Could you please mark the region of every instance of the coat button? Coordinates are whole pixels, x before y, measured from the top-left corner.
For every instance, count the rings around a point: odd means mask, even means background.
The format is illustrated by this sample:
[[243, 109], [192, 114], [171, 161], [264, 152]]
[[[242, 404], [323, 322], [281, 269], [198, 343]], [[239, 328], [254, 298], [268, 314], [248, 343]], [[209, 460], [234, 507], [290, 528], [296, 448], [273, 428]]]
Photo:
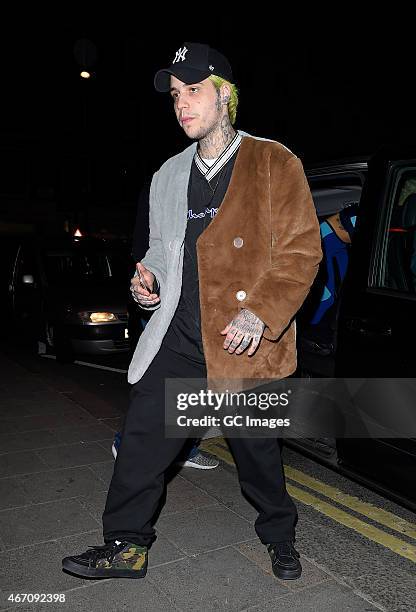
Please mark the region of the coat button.
[[246, 297], [246, 292], [242, 290], [241, 290], [236, 293], [236, 297], [238, 301], [243, 301]]
[[233, 241], [233, 245], [237, 248], [241, 248], [243, 246], [244, 242], [243, 238], [239, 237], [235, 237]]

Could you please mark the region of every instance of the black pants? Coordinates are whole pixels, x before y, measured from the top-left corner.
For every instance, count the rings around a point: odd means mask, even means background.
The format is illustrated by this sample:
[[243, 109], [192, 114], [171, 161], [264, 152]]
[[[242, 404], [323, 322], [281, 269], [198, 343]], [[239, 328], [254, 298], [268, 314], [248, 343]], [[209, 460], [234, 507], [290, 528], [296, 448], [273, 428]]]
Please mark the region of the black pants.
[[[163, 345], [142, 379], [132, 387], [130, 406], [125, 419], [122, 437], [103, 515], [103, 528], [104, 540], [125, 539], [140, 545], [149, 545], [155, 540], [155, 533], [152, 522], [164, 492], [165, 482], [165, 472], [177, 457], [187, 442], [184, 438], [166, 438], [164, 433], [165, 421], [165, 395], [164, 378], [206, 378], [206, 367], [181, 356]], [[265, 544], [293, 539], [297, 514], [296, 507], [286, 491], [279, 444], [278, 440], [273, 438], [229, 438], [228, 441], [236, 462], [240, 484], [243, 492], [259, 513], [255, 526], [258, 537]]]

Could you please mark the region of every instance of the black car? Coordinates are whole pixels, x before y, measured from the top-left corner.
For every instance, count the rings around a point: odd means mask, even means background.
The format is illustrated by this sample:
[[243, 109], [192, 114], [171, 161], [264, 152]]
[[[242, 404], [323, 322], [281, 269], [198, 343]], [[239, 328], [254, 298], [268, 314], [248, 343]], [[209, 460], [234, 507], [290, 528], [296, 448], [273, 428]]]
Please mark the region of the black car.
[[[335, 377], [341, 379], [383, 379], [390, 382], [398, 392], [391, 406], [392, 416], [397, 409], [401, 391], [406, 381], [414, 381], [416, 369], [416, 254], [416, 150], [391, 147], [382, 149], [371, 159], [345, 163], [335, 163], [309, 169], [307, 173], [319, 218], [323, 218], [338, 211], [353, 201], [359, 201], [359, 211], [352, 243], [349, 249], [349, 262], [348, 271], [339, 293], [332, 342], [329, 347], [313, 341], [309, 335], [303, 336], [305, 317], [300, 326], [298, 343], [299, 365], [298, 376]], [[353, 437], [293, 440], [289, 442], [305, 452], [410, 507], [416, 510], [416, 425], [410, 428], [408, 437]], [[374, 395], [375, 409], [373, 413], [377, 411], [377, 399]], [[416, 424], [416, 408], [413, 419]]]
[[133, 267], [128, 250], [124, 244], [97, 239], [65, 236], [38, 238], [29, 235], [16, 240], [11, 238], [2, 241], [2, 252], [6, 247], [10, 267], [7, 285], [7, 302], [2, 304], [2, 311], [7, 310], [13, 336], [36, 342], [41, 351], [54, 351], [59, 360], [70, 361], [77, 352], [99, 355], [129, 351], [130, 346], [128, 332], [128, 320], [129, 280]]

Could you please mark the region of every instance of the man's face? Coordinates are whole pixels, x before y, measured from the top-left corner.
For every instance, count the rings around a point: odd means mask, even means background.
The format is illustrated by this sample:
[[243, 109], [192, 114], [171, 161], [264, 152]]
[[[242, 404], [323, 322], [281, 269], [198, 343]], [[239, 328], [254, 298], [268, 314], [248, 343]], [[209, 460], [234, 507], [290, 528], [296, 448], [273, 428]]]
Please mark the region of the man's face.
[[188, 137], [196, 140], [200, 140], [213, 131], [220, 123], [223, 111], [220, 102], [220, 97], [214, 85], [209, 78], [206, 79], [199, 83], [188, 85], [171, 75], [171, 87], [170, 92], [174, 102], [174, 110], [179, 123]]

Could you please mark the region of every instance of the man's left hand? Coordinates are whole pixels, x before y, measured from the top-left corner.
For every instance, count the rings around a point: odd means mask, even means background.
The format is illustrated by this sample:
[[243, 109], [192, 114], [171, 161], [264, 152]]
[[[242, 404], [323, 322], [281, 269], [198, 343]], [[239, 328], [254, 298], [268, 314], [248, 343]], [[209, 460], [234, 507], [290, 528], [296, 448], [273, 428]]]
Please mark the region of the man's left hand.
[[265, 325], [255, 314], [246, 309], [242, 309], [238, 314], [220, 333], [226, 336], [223, 347], [230, 353], [241, 354], [251, 344], [247, 354], [250, 356], [254, 354], [259, 344], [264, 331]]

